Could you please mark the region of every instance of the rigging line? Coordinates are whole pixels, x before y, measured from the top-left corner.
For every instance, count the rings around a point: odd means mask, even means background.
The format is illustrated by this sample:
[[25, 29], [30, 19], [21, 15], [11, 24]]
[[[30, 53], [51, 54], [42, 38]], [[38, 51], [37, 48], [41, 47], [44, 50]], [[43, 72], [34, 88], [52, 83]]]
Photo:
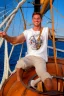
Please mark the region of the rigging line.
[[[27, 16], [28, 10], [26, 10], [26, 22], [27, 20]], [[28, 2], [26, 5], [28, 6]]]
[[[58, 29], [58, 13], [57, 15], [57, 19], [56, 30]], [[58, 0], [57, 1], [57, 10], [58, 8]], [[56, 32], [57, 34], [57, 31]]]
[[[52, 0], [50, 0], [50, 9], [52, 20], [52, 29], [53, 41], [53, 46], [54, 54], [54, 58], [56, 70], [56, 74], [57, 76], [59, 72], [59, 68], [56, 57], [56, 51], [55, 40], [54, 27], [54, 20], [53, 13], [53, 9], [51, 8], [53, 8], [52, 4]], [[60, 82], [58, 82], [59, 89], [57, 86], [58, 92], [60, 87]]]
[[[13, 10], [8, 10], [10, 11], [6, 10], [3, 10], [3, 12], [0, 12], [0, 18], [1, 20], [4, 16], [5, 15], [6, 15], [11, 11]], [[5, 14], [5, 11], [9, 11], [7, 12]], [[3, 16], [3, 14], [4, 14], [4, 15]]]
[[[21, 28], [21, 18], [19, 13], [19, 19], [20, 17], [19, 23], [20, 27], [19, 25], [19, 29], [18, 36]], [[20, 2], [18, 0], [15, 1]]]
[[6, 10], [2, 10], [1, 12], [0, 10], [0, 14], [4, 12]]
[[20, 11], [21, 11], [24, 24], [24, 31], [26, 28], [26, 23], [23, 12], [21, 7], [20, 6]]
[[4, 19], [4, 20], [0, 25], [0, 27], [1, 29], [3, 25], [8, 21], [11, 16], [14, 17], [18, 10], [23, 4], [24, 2], [25, 4], [26, 0], [23, 0], [20, 2], [19, 3], [13, 11], [13, 12], [10, 13], [9, 16], [8, 15], [6, 19]]
[[[8, 10], [11, 9], [14, 10], [15, 7], [14, 6], [10, 6], [13, 5], [14, 2], [11, 3], [7, 5], [6, 5], [6, 10]], [[11, 5], [10, 4], [11, 4]]]
[[6, 10], [8, 10], [12, 8], [13, 7], [10, 7], [6, 8]]
[[44, 14], [45, 17], [51, 21], [53, 21], [51, 19]]
[[13, 6], [13, 4], [11, 5], [7, 8], [12, 9], [14, 10], [16, 6]]
[[[10, 59], [15, 47], [15, 45], [12, 45], [11, 52], [10, 50], [9, 61]], [[10, 64], [8, 68], [8, 69], [11, 74], [15, 72], [15, 70], [11, 71]]]
[[11, 4], [8, 8], [6, 5], [6, 8], [11, 9], [15, 9], [15, 8], [14, 6], [13, 8]]
[[[27, 9], [26, 12], [26, 26], [27, 24], [27, 23], [28, 11], [30, 9]], [[28, 6], [30, 5], [27, 3], [26, 2], [26, 6], [29, 8]], [[30, 7], [33, 8], [35, 7]], [[27, 2], [28, 2], [28, 1], [27, 0]]]
[[10, 6], [14, 3], [16, 2], [13, 0], [12, 1], [11, 3], [10, 1], [10, 3], [6, 5], [7, 6], [5, 7]]
[[[2, 15], [2, 17], [10, 12], [9, 12], [13, 10], [10, 10], [5, 13], [4, 13], [4, 15]], [[5, 12], [5, 11], [4, 11]], [[1, 18], [1, 17], [0, 18]]]
[[10, 10], [7, 12], [1, 17], [0, 18], [1, 19], [6, 15], [12, 11], [13, 10]]
[[63, 18], [64, 18], [64, 16], [56, 9], [58, 8], [55, 8], [52, 4], [53, 7], [59, 15]]
[[6, 28], [4, 30], [6, 33], [8, 29], [15, 15], [14, 13], [10, 18], [6, 25]]
[[22, 44], [20, 52], [19, 59], [21, 59], [22, 55], [23, 48], [23, 44]]
[[[4, 17], [2, 19], [5, 19], [6, 17], [6, 0], [4, 0], [4, 8], [5, 10], [3, 14], [4, 14]], [[3, 30], [6, 26], [6, 22], [3, 27], [4, 27]], [[2, 20], [2, 21], [3, 21], [4, 20]]]
[[[24, 31], [26, 28], [26, 22], [24, 16], [24, 14], [21, 7], [19, 8], [22, 15], [22, 17], [24, 24]], [[16, 0], [17, 2], [19, 1], [17, 0]]]
[[20, 17], [19, 22], [19, 29], [18, 36], [21, 29], [21, 17], [19, 13], [19, 19]]
[[50, 9], [52, 21], [52, 30], [53, 40], [53, 44], [54, 56], [55, 63], [56, 69], [56, 73], [58, 76], [58, 68], [56, 56], [56, 51], [55, 40], [54, 27], [54, 21], [53, 12], [52, 8], [53, 8], [52, 4], [52, 0], [50, 0]]
[[14, 30], [15, 18], [14, 19], [12, 22], [12, 35], [13, 37]]
[[32, 6], [23, 6], [20, 8], [35, 8]]
[[9, 7], [5, 9], [1, 11], [0, 10], [0, 14], [4, 12], [5, 11], [9, 11], [7, 10], [11, 9], [11, 7]]

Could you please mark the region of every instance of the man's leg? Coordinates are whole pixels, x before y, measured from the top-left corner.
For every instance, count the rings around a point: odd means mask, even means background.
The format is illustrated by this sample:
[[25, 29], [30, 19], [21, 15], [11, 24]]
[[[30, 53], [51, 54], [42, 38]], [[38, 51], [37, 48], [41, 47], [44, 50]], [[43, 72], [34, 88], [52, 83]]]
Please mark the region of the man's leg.
[[38, 78], [34, 80], [31, 80], [30, 85], [31, 86], [34, 88], [36, 84], [40, 81], [41, 81], [41, 78]]
[[45, 87], [47, 91], [53, 90], [53, 86], [52, 79], [51, 75], [47, 72], [46, 67], [46, 62], [41, 58], [38, 59], [37, 57], [37, 62], [35, 64], [35, 69], [37, 74], [41, 79], [42, 83], [43, 82]]
[[21, 59], [17, 61], [16, 67], [17, 77], [17, 81], [21, 81], [22, 76], [23, 72], [23, 69], [27, 69], [29, 66], [29, 68], [32, 67], [32, 62], [29, 56], [27, 57], [21, 58]]
[[21, 81], [22, 76], [23, 72], [23, 69], [19, 68], [16, 69], [17, 75], [17, 81]]
[[[45, 87], [47, 91], [53, 90], [53, 88], [52, 79], [48, 78], [47, 79], [46, 78], [44, 82], [43, 82]], [[34, 80], [31, 80], [31, 86], [34, 87], [35, 87], [36, 84], [41, 81], [41, 78], [38, 78]]]
[[49, 78], [45, 79], [44, 84], [44, 85], [47, 91], [49, 91], [53, 90], [53, 86], [52, 79]]

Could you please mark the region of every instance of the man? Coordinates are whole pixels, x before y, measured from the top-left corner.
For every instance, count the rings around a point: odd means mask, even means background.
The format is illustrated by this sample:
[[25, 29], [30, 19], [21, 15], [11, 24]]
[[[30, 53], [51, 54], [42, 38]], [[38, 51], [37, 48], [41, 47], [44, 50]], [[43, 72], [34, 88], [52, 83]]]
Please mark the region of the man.
[[33, 25], [34, 25], [33, 28], [26, 30], [21, 34], [20, 35], [16, 37], [12, 37], [8, 36], [5, 32], [1, 33], [3, 32], [0, 32], [0, 36], [7, 40], [9, 42], [13, 44], [17, 44], [22, 43], [26, 41], [27, 45], [27, 55], [23, 58], [21, 58], [21, 59], [17, 61], [16, 67], [17, 73], [17, 81], [21, 81], [20, 71], [22, 74], [21, 70], [22, 72], [22, 69], [25, 69], [29, 67], [29, 68], [33, 66], [35, 67], [36, 72], [39, 77], [37, 80], [32, 80], [30, 84], [32, 85], [30, 86], [35, 86], [36, 83], [35, 82], [40, 80], [41, 78], [42, 83], [43, 81], [46, 88], [48, 91], [51, 90], [52, 90], [52, 80], [51, 75], [47, 72], [46, 67], [46, 62], [48, 61], [47, 52], [47, 48], [49, 29], [48, 27], [41, 27], [41, 25], [42, 17], [40, 13], [33, 13], [32, 17]]

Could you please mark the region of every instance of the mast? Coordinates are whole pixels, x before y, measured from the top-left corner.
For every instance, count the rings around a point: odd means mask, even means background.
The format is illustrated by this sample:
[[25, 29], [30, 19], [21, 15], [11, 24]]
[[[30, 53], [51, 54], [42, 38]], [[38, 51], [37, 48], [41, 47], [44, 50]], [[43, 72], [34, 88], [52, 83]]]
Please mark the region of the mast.
[[40, 12], [40, 8], [41, 4], [40, 6], [40, 0], [35, 0], [34, 8], [34, 12]]

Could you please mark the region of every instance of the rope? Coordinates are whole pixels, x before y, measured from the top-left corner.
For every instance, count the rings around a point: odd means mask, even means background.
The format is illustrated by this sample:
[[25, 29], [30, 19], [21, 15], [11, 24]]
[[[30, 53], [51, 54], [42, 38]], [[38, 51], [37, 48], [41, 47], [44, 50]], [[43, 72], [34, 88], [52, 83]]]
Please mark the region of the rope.
[[19, 13], [19, 29], [18, 36], [20, 33], [22, 21], [21, 23], [21, 17]]
[[21, 6], [26, 0], [23, 0], [20, 2], [19, 3], [13, 12], [5, 19], [4, 20], [0, 25], [0, 28], [2, 28], [2, 27], [9, 19], [13, 14], [15, 16], [16, 13]]
[[51, 19], [44, 14], [43, 16], [50, 20], [51, 22]]
[[7, 7], [11, 6], [12, 7], [11, 5], [16, 2], [13, 0], [12, 2], [8, 2], [10, 3], [6, 5]]
[[26, 28], [26, 23], [24, 18], [24, 14], [23, 13], [22, 8], [20, 8], [20, 12], [22, 13], [22, 17], [24, 24], [24, 31]]
[[4, 39], [0, 37], [0, 49], [3, 43]]
[[5, 10], [6, 12], [12, 8], [10, 7], [9, 7], [5, 9], [4, 8], [1, 12], [0, 10], [0, 14], [4, 12]]
[[[13, 15], [12, 15], [6, 26], [6, 28], [4, 30], [6, 33], [11, 23], [13, 18], [14, 18], [15, 14]], [[4, 39], [2, 37], [0, 44], [0, 48], [2, 46]]]
[[3, 76], [0, 86], [0, 90], [2, 86], [6, 78], [7, 80], [8, 76], [8, 71], [9, 65], [8, 56], [8, 52], [7, 41], [5, 39], [5, 51], [4, 56], [5, 54], [4, 59], [4, 69]]
[[10, 10], [7, 12], [2, 16], [0, 18], [1, 19], [6, 15], [12, 11], [13, 10]]
[[[10, 72], [11, 76], [16, 70], [11, 71], [9, 64], [9, 61], [13, 52], [15, 46], [13, 45], [8, 59], [8, 52], [7, 41], [5, 39], [5, 51], [4, 56], [5, 54], [4, 59], [4, 69], [3, 76], [1, 81], [0, 88], [0, 90], [2, 86], [6, 78], [7, 79], [9, 75], [8, 73]], [[22, 46], [19, 58], [20, 58], [20, 57], [22, 53], [23, 45]]]
[[52, 4], [53, 7], [59, 15], [63, 18], [64, 18], [64, 17]]
[[[57, 19], [56, 30], [57, 32], [58, 26], [58, 13], [57, 15]], [[57, 10], [58, 8], [58, 0], [57, 1]]]
[[[0, 10], [0, 14], [4, 12], [6, 10], [2, 10], [1, 12]], [[0, 16], [0, 18], [1, 18], [1, 17]]]
[[56, 73], [58, 76], [58, 67], [56, 57], [56, 51], [55, 40], [54, 27], [54, 20], [52, 8], [52, 0], [50, 0], [50, 9], [52, 21], [52, 29], [53, 41], [53, 47], [54, 53], [54, 57], [56, 68], [57, 73]]
[[[22, 4], [27, 0], [22, 0], [21, 2], [19, 2], [19, 4], [17, 5], [16, 9], [8, 17], [4, 19], [4, 21], [0, 24], [0, 28], [2, 28], [2, 26], [8, 21], [7, 25], [6, 25], [6, 28], [4, 30], [6, 33], [16, 13], [16, 14], [19, 8], [21, 7]], [[0, 47], [2, 45], [4, 39], [1, 40]], [[8, 20], [9, 20], [9, 21]]]
[[[5, 80], [6, 79], [8, 78], [8, 76], [9, 75], [8, 72], [10, 71], [11, 72], [10, 67], [9, 67], [9, 60], [8, 60], [8, 47], [7, 47], [7, 41], [5, 40], [4, 72], [3, 72], [3, 77], [0, 85], [0, 90]], [[18, 5], [16, 8], [4, 21], [2, 24], [0, 24], [0, 29], [8, 21], [7, 25], [6, 26], [5, 30], [4, 30], [6, 32], [7, 31], [12, 20], [12, 18], [15, 16], [15, 12], [17, 12], [20, 6], [27, 0], [22, 0]], [[12, 47], [12, 48], [9, 58], [10, 60], [11, 54], [12, 53], [14, 48]], [[1, 39], [0, 45], [3, 45], [1, 44], [3, 42], [4, 39], [3, 38]], [[10, 17], [12, 17], [10, 18]], [[9, 19], [10, 19], [10, 20]], [[9, 21], [8, 20], [9, 20]]]
[[[58, 75], [59, 71], [57, 62], [56, 55], [56, 51], [55, 40], [54, 27], [54, 20], [52, 7], [52, 0], [50, 0], [50, 9], [52, 21], [52, 31], [53, 39], [53, 43], [54, 55], [55, 64], [56, 70], [56, 75]], [[58, 82], [59, 89], [57, 90], [60, 90], [60, 82]]]
[[12, 33], [11, 31], [13, 37], [15, 30], [15, 17], [12, 22]]
[[23, 47], [23, 43], [22, 45], [19, 57], [19, 60], [21, 58]]
[[[10, 60], [12, 53], [14, 49], [15, 45], [13, 45], [9, 56], [9, 60]], [[10, 66], [9, 64], [9, 71], [11, 74], [15, 72], [15, 70], [13, 71], [11, 71]]]

